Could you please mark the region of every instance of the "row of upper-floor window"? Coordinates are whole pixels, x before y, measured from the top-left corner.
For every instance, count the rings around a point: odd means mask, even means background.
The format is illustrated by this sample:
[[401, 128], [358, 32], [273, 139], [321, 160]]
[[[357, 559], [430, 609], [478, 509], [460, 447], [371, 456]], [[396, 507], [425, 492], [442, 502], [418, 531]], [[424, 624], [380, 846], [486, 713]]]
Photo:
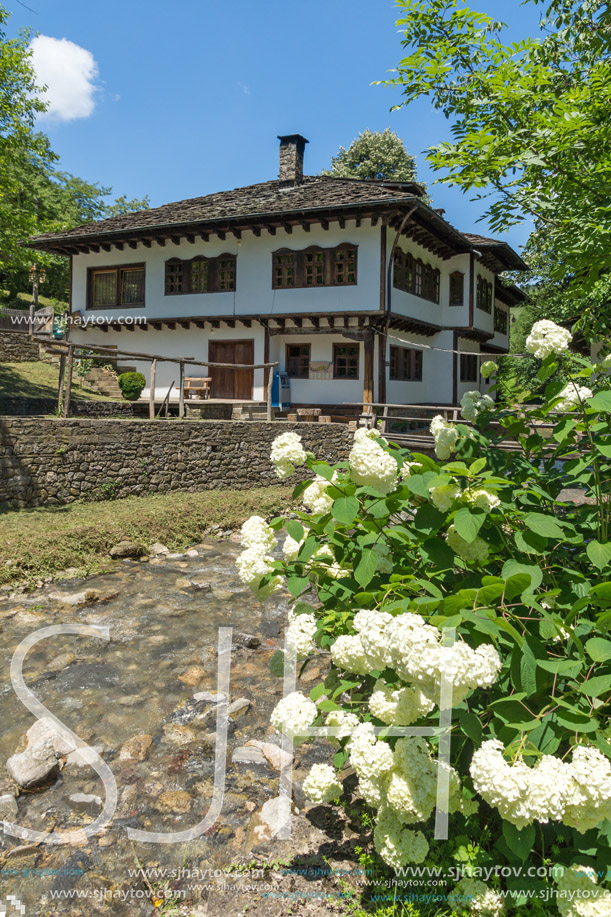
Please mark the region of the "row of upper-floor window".
[[[274, 289], [320, 286], [341, 286], [357, 284], [357, 246], [341, 246], [333, 249], [312, 248], [298, 252], [283, 250], [273, 253], [273, 268], [272, 285]], [[190, 260], [170, 259], [165, 264], [165, 295], [235, 291], [237, 260], [236, 255], [224, 254], [214, 258], [197, 257]], [[145, 302], [145, 264], [90, 269], [88, 280], [88, 304], [90, 308], [103, 308], [124, 306], [142, 306]], [[434, 302], [439, 302], [440, 271], [406, 253], [399, 250], [395, 253], [393, 279], [395, 287]], [[494, 295], [493, 284], [479, 275], [477, 281], [476, 306], [487, 313], [492, 313]], [[456, 271], [450, 275], [449, 294], [449, 306], [464, 305], [464, 273]], [[506, 310], [494, 306], [494, 329], [500, 333], [507, 334], [508, 318]]]

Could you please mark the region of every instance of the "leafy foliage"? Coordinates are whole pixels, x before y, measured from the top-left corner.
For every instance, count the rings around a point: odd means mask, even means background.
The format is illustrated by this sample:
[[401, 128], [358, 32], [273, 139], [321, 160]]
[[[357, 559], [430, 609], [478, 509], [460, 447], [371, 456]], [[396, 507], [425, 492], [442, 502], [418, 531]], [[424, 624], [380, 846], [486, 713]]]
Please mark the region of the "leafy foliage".
[[137, 401], [146, 384], [145, 376], [141, 373], [137, 372], [127, 372], [121, 374], [116, 378], [124, 398], [129, 401]]
[[340, 147], [338, 154], [332, 157], [331, 169], [322, 172], [323, 175], [370, 180], [416, 181], [416, 172], [415, 159], [407, 152], [401, 139], [396, 133], [387, 128], [381, 132], [376, 132], [366, 129], [354, 140], [348, 149]]

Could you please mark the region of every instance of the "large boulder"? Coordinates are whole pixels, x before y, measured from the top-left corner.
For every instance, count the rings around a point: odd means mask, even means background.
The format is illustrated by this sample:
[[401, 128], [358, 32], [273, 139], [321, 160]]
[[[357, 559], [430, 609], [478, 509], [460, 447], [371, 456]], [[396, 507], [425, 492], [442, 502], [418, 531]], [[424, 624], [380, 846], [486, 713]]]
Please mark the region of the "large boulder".
[[48, 782], [56, 776], [62, 762], [74, 748], [74, 744], [65, 740], [56, 732], [53, 721], [45, 717], [37, 721], [26, 733], [27, 747], [23, 752], [16, 754], [9, 758], [6, 764], [7, 772], [12, 780], [22, 789], [33, 789]]

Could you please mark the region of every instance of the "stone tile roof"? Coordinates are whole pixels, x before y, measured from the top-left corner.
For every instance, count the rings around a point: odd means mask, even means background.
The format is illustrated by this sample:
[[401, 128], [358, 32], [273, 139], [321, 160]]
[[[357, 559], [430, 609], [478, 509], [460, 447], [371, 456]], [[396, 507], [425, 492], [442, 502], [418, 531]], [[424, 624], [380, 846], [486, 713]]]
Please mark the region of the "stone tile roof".
[[330, 210], [354, 205], [375, 204], [414, 200], [421, 196], [423, 188], [416, 183], [387, 183], [320, 176], [306, 176], [301, 184], [285, 187], [276, 180], [167, 204], [162, 206], [81, 225], [61, 233], [47, 233], [33, 237], [30, 242], [48, 240], [68, 240], [105, 234], [185, 225], [202, 222], [241, 218], [245, 219], [312, 210]]

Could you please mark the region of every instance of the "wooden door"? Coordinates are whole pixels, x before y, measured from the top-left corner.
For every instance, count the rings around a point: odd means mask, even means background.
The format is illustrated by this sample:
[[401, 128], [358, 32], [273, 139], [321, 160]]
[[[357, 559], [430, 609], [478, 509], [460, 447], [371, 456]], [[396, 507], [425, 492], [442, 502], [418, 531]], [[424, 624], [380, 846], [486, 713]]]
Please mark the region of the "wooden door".
[[[219, 398], [251, 400], [253, 388], [253, 369], [238, 369], [214, 367], [210, 367], [209, 374], [212, 378], [211, 387], [211, 397]], [[245, 340], [243, 341], [209, 341], [209, 358], [210, 362], [252, 364], [254, 360], [254, 340]]]

